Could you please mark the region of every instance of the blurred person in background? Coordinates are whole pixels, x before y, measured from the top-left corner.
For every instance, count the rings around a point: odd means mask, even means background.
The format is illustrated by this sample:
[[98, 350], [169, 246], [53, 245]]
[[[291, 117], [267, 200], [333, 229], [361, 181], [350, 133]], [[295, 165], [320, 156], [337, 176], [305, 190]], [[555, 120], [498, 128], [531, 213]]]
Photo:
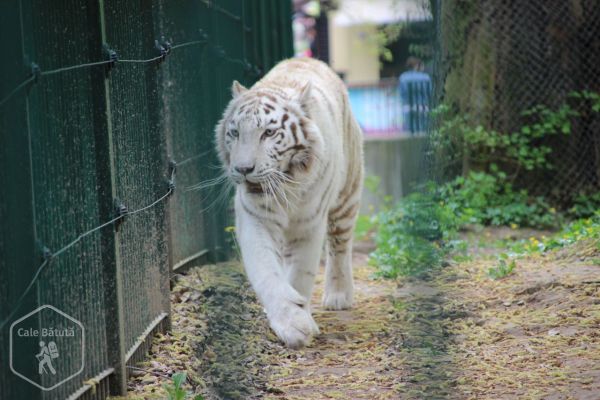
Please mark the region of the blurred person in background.
[[403, 130], [410, 133], [425, 132], [427, 129], [427, 115], [429, 109], [431, 94], [431, 78], [424, 70], [424, 64], [419, 58], [411, 56], [406, 61], [407, 70], [400, 75], [398, 83], [403, 113]]
[[293, 3], [294, 12], [292, 25], [294, 37], [294, 41], [295, 57], [314, 57], [315, 52], [314, 49], [317, 31], [316, 30], [316, 19], [321, 13], [319, 1], [313, 0], [294, 0]]

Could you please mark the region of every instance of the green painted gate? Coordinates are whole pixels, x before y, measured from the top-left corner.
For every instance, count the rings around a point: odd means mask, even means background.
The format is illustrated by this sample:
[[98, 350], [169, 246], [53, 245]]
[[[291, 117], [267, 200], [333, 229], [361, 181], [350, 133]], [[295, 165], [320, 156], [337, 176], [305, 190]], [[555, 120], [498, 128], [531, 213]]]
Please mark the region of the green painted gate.
[[[250, 85], [279, 60], [292, 55], [290, 2], [277, 0], [164, 0], [144, 1], [8, 0], [0, 2], [0, 34], [3, 44], [0, 91], [0, 399], [106, 398], [109, 393], [123, 393], [128, 366], [143, 357], [148, 347], [148, 336], [169, 326], [169, 275], [189, 263], [227, 259], [229, 234], [223, 229], [232, 222], [224, 186], [191, 191], [194, 185], [220, 175], [213, 147], [212, 130], [230, 96], [229, 89], [233, 78]], [[83, 371], [50, 391], [44, 391], [11, 372], [10, 333], [13, 323], [42, 305], [51, 305], [81, 322], [85, 330]], [[38, 374], [37, 343], [13, 345], [13, 367], [45, 388], [53, 385], [52, 376]], [[59, 314], [40, 312], [19, 323], [39, 327], [62, 324]], [[77, 370], [82, 350], [64, 342], [60, 366]]]

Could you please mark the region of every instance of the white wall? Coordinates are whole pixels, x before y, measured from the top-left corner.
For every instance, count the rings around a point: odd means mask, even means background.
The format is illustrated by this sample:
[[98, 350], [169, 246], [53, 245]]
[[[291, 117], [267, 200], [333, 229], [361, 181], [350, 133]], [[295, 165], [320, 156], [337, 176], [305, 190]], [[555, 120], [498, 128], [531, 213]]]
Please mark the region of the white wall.
[[[329, 30], [330, 50], [330, 63], [333, 69], [337, 72], [344, 73], [346, 82], [350, 85], [375, 83], [379, 81], [379, 61], [376, 43], [373, 41], [377, 31], [375, 25], [363, 24], [362, 25], [342, 26], [338, 26], [332, 25]], [[333, 20], [334, 12], [330, 16], [330, 20]]]

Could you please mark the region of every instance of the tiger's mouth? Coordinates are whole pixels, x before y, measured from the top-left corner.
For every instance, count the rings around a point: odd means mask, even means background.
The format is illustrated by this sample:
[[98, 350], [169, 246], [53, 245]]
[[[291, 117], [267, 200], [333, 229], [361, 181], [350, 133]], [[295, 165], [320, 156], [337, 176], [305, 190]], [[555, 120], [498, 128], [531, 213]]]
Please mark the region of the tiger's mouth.
[[251, 181], [246, 180], [245, 185], [246, 183], [247, 191], [250, 193], [264, 193], [264, 191], [261, 184], [259, 183], [249, 182]]

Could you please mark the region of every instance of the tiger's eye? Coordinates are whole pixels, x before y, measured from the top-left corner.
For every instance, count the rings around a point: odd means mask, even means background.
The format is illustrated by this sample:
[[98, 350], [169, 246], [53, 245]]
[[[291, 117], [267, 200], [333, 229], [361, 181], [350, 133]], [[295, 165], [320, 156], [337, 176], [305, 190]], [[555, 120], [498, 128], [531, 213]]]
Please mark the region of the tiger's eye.
[[275, 132], [274, 130], [268, 129], [264, 131], [264, 135], [268, 137], [273, 136], [273, 135]]
[[235, 137], [233, 138], [238, 138], [239, 134], [240, 133], [236, 130], [234, 129], [229, 132], [230, 136]]

